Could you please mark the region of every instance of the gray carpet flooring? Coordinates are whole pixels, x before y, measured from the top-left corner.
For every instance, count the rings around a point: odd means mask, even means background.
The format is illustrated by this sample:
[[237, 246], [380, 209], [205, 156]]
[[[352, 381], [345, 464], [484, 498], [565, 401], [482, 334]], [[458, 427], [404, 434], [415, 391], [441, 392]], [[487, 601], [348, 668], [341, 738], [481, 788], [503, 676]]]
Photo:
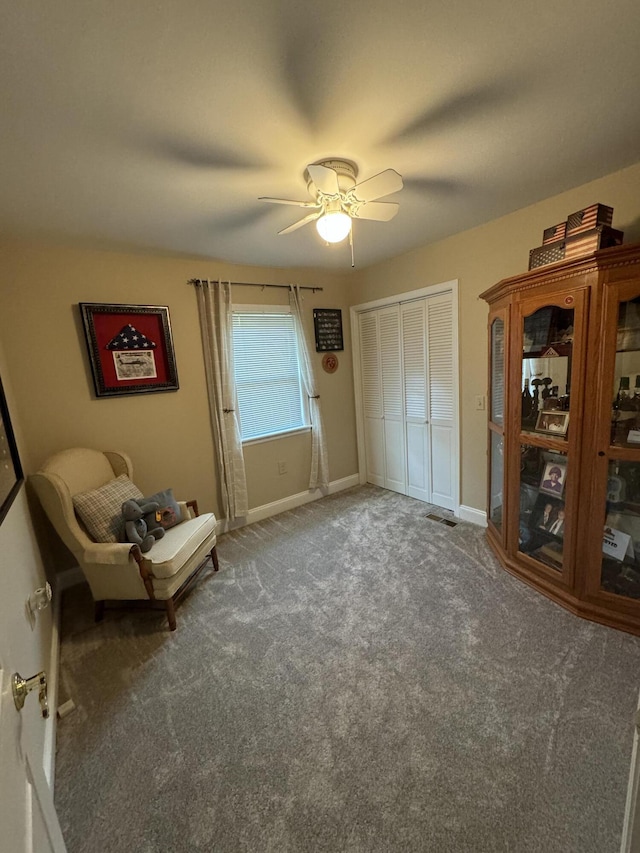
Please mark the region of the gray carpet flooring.
[[67, 591], [63, 603], [61, 694], [74, 700], [78, 708], [58, 725], [56, 804], [70, 853], [217, 851], [372, 853], [395, 851], [547, 853], [616, 853], [619, 847], [640, 676], [640, 639], [574, 617], [502, 571], [488, 549], [481, 529], [462, 523], [452, 528], [425, 518], [431, 506], [369, 485], [347, 491], [219, 537], [220, 574], [207, 573], [177, 610], [178, 631], [170, 635], [160, 613], [111, 613], [96, 626], [85, 586]]

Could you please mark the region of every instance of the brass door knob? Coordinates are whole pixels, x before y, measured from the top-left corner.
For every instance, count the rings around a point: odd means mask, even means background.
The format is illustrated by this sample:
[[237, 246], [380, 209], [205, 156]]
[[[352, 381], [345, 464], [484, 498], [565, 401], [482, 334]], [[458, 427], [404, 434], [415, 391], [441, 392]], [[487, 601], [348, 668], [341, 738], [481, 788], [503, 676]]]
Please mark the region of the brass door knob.
[[47, 695], [47, 684], [46, 673], [43, 671], [25, 680], [18, 672], [14, 673], [12, 677], [12, 689], [14, 701], [17, 710], [21, 711], [24, 705], [27, 695], [33, 690], [38, 689], [39, 693], [39, 699], [42, 716], [46, 720], [49, 716], [49, 711]]

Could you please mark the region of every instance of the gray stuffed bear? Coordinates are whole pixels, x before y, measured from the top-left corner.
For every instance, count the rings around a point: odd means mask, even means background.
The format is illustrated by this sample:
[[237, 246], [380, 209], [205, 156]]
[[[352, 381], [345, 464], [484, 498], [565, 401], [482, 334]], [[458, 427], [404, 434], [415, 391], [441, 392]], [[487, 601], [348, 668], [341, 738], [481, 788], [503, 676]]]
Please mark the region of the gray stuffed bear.
[[124, 528], [124, 541], [130, 542], [139, 546], [142, 552], [148, 552], [155, 541], [163, 537], [166, 531], [159, 525], [149, 528], [143, 516], [156, 511], [160, 505], [156, 502], [140, 503], [132, 498], [122, 503], [122, 513], [125, 523]]

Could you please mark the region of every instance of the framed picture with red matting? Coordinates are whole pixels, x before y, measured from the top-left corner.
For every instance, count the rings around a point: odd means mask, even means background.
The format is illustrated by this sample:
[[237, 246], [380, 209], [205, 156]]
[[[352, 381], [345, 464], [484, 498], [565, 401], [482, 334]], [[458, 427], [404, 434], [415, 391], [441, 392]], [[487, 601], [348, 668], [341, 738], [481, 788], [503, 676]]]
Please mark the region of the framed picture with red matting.
[[79, 303], [80, 307], [96, 396], [107, 397], [175, 390], [179, 388], [168, 308], [161, 306], [129, 305], [96, 303]]

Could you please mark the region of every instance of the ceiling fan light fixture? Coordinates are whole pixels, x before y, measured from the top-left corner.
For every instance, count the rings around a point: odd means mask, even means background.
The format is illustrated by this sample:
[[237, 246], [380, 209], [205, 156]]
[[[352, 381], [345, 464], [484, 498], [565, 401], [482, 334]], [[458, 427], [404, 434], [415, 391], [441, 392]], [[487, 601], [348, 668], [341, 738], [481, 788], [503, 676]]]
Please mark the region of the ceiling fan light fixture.
[[339, 243], [347, 237], [351, 229], [352, 221], [349, 215], [341, 211], [334, 211], [332, 212], [327, 212], [316, 221], [316, 227], [319, 234], [327, 243]]

